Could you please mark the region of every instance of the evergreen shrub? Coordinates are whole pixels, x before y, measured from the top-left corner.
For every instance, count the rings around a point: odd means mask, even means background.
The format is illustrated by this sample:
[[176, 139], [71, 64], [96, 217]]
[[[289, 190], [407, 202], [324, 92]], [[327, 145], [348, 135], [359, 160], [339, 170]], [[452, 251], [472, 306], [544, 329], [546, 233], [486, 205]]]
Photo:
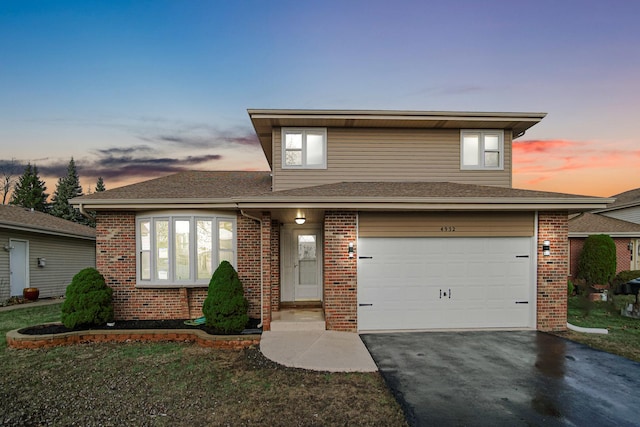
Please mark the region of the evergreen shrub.
[[206, 325], [221, 333], [234, 333], [241, 332], [246, 326], [249, 320], [248, 313], [248, 302], [244, 295], [244, 291], [240, 280], [236, 271], [228, 261], [222, 261], [212, 276], [209, 284], [208, 295], [203, 304], [203, 313], [206, 319]]
[[63, 324], [68, 328], [72, 329], [78, 326], [83, 326], [102, 325], [113, 320], [114, 316], [114, 312], [112, 302], [112, 289], [106, 285], [104, 277], [94, 268], [85, 268], [76, 274], [67, 288], [65, 300], [62, 305], [62, 312], [61, 319]]
[[598, 284], [604, 285], [609, 284], [614, 277], [616, 273], [617, 262], [616, 257], [616, 248], [613, 239], [607, 235], [602, 234], [598, 235], [591, 235], [585, 241], [582, 251], [579, 256], [578, 265], [577, 277], [581, 279], [585, 280], [587, 286]]

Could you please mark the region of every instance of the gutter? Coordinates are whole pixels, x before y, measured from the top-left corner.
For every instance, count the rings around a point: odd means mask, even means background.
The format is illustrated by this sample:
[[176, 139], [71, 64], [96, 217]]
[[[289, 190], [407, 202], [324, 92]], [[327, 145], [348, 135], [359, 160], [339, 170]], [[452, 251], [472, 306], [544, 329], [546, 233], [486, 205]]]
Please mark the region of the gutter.
[[264, 294], [263, 290], [264, 278], [263, 280], [264, 275], [262, 258], [263, 250], [262, 225], [262, 220], [246, 213], [244, 210], [240, 209], [241, 215], [250, 219], [257, 221], [260, 225], [260, 322], [257, 326], [257, 328], [261, 328], [263, 324], [264, 310]]

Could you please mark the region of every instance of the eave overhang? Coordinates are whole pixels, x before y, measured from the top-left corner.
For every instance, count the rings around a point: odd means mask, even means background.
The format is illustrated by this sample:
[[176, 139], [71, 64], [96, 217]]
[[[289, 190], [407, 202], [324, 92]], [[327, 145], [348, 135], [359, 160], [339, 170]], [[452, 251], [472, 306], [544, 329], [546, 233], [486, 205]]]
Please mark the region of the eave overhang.
[[298, 110], [276, 109], [247, 109], [248, 113], [268, 161], [272, 166], [272, 129], [282, 127], [316, 127], [339, 128], [403, 128], [426, 129], [498, 129], [511, 130], [515, 139], [545, 117], [547, 113], [533, 112], [463, 112], [441, 111], [400, 111], [378, 110]]
[[497, 210], [520, 211], [542, 211], [559, 210], [573, 212], [582, 212], [602, 208], [613, 199], [575, 198], [540, 199], [536, 198], [399, 198], [351, 197], [347, 198], [309, 197], [288, 197], [284, 198], [268, 197], [260, 197], [248, 198], [240, 198], [219, 200], [203, 199], [96, 200], [73, 204], [75, 207], [90, 211], [109, 210], [131, 211], [187, 209], [236, 210], [250, 209], [255, 210], [286, 209], [328, 209], [357, 211], [362, 210], [407, 211], [447, 211], [456, 210], [479, 211]]
[[592, 235], [598, 235], [603, 234], [608, 235], [613, 238], [640, 238], [640, 231], [634, 232], [618, 232], [604, 231], [582, 232], [573, 232], [569, 231], [568, 237], [572, 238], [586, 238]]
[[31, 226], [27, 226], [3, 222], [0, 222], [0, 229], [7, 229], [38, 234], [49, 235], [61, 237], [65, 237], [78, 239], [95, 241], [96, 240], [95, 236], [90, 236], [77, 234], [58, 231], [40, 227]]

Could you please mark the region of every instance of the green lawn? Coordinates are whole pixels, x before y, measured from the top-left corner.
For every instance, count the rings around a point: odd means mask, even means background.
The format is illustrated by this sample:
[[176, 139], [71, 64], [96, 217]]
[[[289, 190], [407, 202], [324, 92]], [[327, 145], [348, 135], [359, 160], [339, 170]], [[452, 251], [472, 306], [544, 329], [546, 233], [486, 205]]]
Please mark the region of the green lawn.
[[580, 342], [599, 349], [623, 356], [636, 361], [640, 361], [640, 320], [621, 316], [620, 308], [631, 302], [635, 301], [635, 297], [629, 296], [613, 296], [613, 301], [605, 302], [587, 302], [582, 296], [569, 297], [568, 306], [568, 322], [578, 326], [600, 328], [606, 328], [610, 331], [608, 335], [576, 333], [572, 331], [559, 334], [572, 340]]
[[283, 367], [264, 358], [257, 348], [240, 351], [204, 349], [194, 344], [168, 343], [87, 344], [36, 350], [16, 350], [6, 348], [5, 333], [12, 329], [59, 320], [60, 305], [0, 311], [0, 425], [111, 425], [182, 426], [204, 425], [221, 426], [265, 425], [276, 426], [351, 425], [377, 425], [406, 426], [402, 412], [378, 373], [337, 373], [315, 372]]

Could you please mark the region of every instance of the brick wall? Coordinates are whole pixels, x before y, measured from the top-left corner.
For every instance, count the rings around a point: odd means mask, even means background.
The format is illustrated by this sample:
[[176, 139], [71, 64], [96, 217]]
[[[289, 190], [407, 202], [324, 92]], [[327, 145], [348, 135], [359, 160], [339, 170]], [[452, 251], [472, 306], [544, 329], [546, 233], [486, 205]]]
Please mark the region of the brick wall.
[[[632, 269], [631, 268], [631, 254], [628, 248], [631, 239], [627, 238], [621, 238], [613, 238], [616, 248], [616, 254], [617, 264], [616, 273]], [[569, 275], [571, 278], [575, 278], [577, 273], [578, 260], [586, 239], [587, 238], [570, 238], [570, 266]]]
[[326, 211], [324, 221], [324, 305], [326, 328], [332, 330], [357, 332], [357, 247], [353, 247], [356, 255], [348, 259], [348, 245], [350, 241], [357, 245], [357, 212]]
[[[567, 285], [568, 263], [568, 216], [566, 212], [540, 212], [538, 219], [538, 231], [537, 254], [538, 258], [537, 275], [537, 329], [543, 331], [557, 331], [566, 329], [567, 313]], [[542, 246], [544, 240], [550, 240], [551, 256], [543, 256]]]
[[[113, 299], [116, 320], [140, 319], [144, 320], [161, 319], [178, 319], [202, 317], [202, 305], [207, 294], [207, 287], [181, 288], [161, 288], [157, 289], [136, 288], [136, 253], [135, 212], [98, 212], [96, 230], [96, 267], [104, 276], [108, 285], [114, 290]], [[249, 301], [249, 317], [259, 318], [260, 311], [260, 225], [252, 220], [238, 215], [237, 225], [238, 235], [238, 273], [245, 289], [245, 295]]]

